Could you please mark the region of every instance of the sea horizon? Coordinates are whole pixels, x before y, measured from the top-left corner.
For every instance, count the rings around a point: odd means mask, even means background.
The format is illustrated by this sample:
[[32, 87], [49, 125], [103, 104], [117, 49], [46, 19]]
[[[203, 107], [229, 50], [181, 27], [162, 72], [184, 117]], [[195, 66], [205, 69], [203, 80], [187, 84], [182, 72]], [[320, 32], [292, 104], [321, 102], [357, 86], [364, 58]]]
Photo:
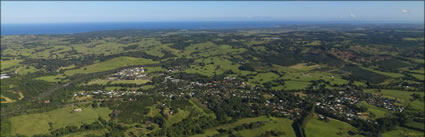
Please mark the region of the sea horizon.
[[90, 22], [68, 23], [1, 23], [1, 36], [14, 35], [34, 35], [65, 34], [69, 34], [89, 32], [98, 31], [117, 30], [132, 29], [143, 29], [147, 30], [158, 29], [185, 29], [189, 30], [206, 29], [237, 29], [268, 28], [279, 27], [279, 25], [294, 25], [298, 24], [302, 25], [315, 24], [423, 24], [423, 22], [405, 21], [360, 21], [345, 20], [341, 21], [156, 21], [134, 22]]

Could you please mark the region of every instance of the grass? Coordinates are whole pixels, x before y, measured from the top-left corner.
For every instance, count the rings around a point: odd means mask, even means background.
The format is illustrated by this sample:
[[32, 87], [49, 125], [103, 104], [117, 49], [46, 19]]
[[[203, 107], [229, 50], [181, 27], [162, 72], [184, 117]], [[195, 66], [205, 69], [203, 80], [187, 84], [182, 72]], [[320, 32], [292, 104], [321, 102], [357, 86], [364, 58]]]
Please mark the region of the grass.
[[410, 127], [422, 130], [424, 131], [425, 129], [425, 123], [421, 122], [417, 122], [412, 120], [408, 120], [405, 124], [406, 127]]
[[148, 107], [150, 110], [147, 115], [151, 117], [153, 117], [161, 115], [160, 111], [161, 113], [161, 110], [153, 106], [150, 106]]
[[179, 108], [178, 109], [178, 113], [171, 115], [168, 116], [166, 123], [166, 127], [168, 127], [183, 120], [184, 119], [189, 116], [190, 112], [188, 111], [183, 110]]
[[36, 79], [41, 80], [43, 80], [49, 82], [55, 82], [62, 81], [59, 79], [64, 78], [66, 77], [63, 75], [48, 75], [50, 76], [45, 76], [36, 78]]
[[96, 80], [92, 80], [87, 83], [87, 85], [92, 85], [96, 84], [101, 85], [106, 85], [109, 81], [110, 80], [98, 79], [94, 79]]
[[[1, 98], [5, 100], [0, 101], [0, 103], [12, 103], [18, 101], [16, 100], [21, 100], [25, 97], [24, 96], [22, 92], [16, 92], [2, 91], [2, 95], [0, 97]], [[6, 92], [8, 92], [15, 95], [16, 95], [16, 94], [20, 97], [14, 98], [11, 99], [10, 97], [2, 96], [6, 94]]]
[[411, 109], [420, 111], [424, 112], [425, 110], [425, 102], [420, 100], [415, 100], [410, 103], [409, 104], [408, 108]]
[[2, 60], [0, 63], [1, 63], [0, 67], [1, 65], [1, 70], [12, 67], [17, 66], [18, 66], [21, 61], [22, 63], [22, 60], [5, 60], [7, 61]]
[[357, 86], [366, 87], [367, 86], [366, 83], [358, 81], [354, 81], [354, 83], [353, 84]]
[[259, 73], [253, 77], [253, 79], [248, 80], [248, 82], [253, 83], [264, 83], [269, 82], [275, 79], [279, 78], [279, 75], [276, 74], [271, 72], [266, 72], [268, 73]]
[[304, 71], [309, 71], [320, 67], [321, 66], [316, 64], [314, 65], [308, 65], [305, 63], [299, 63], [301, 64], [292, 65], [294, 66], [289, 66], [289, 68], [291, 68]]
[[91, 130], [83, 132], [79, 132], [66, 135], [62, 136], [63, 137], [83, 137], [93, 135], [98, 136], [102, 136], [107, 133], [108, 133], [107, 129], [101, 129], [97, 130]]
[[127, 57], [118, 57], [106, 61], [90, 65], [79, 69], [69, 70], [64, 73], [69, 76], [80, 73], [80, 74], [84, 74], [98, 72], [106, 71], [120, 68], [128, 66], [137, 65], [151, 64], [155, 64], [158, 63], [158, 62], [150, 60], [150, 59], [139, 58]]
[[209, 110], [207, 106], [201, 103], [198, 99], [194, 98], [188, 101], [192, 104], [192, 105], [195, 110], [202, 113], [202, 115], [209, 116], [209, 117], [213, 117], [215, 120], [216, 116], [212, 110], [211, 112], [210, 108]]
[[423, 74], [410, 74], [417, 79], [424, 81], [425, 79], [425, 75]]
[[58, 72], [62, 70], [72, 69], [76, 67], [75, 63], [74, 65], [73, 63], [72, 65], [64, 67], [60, 67], [57, 71]]
[[110, 119], [108, 115], [113, 111], [107, 108], [99, 108], [83, 107], [81, 112], [72, 112], [73, 109], [78, 108], [70, 106], [71, 107], [66, 107], [57, 109], [52, 111], [41, 113], [32, 114], [17, 116], [10, 118], [11, 124], [11, 134], [13, 135], [20, 134], [30, 136], [37, 134], [48, 134], [50, 128], [49, 123], [53, 123], [52, 128], [53, 130], [67, 126], [72, 126], [70, 125], [78, 126], [84, 123], [90, 124], [98, 120], [99, 117], [109, 120]]
[[261, 117], [249, 118], [244, 118], [237, 121], [233, 123], [221, 125], [216, 127], [205, 130], [204, 134], [200, 134], [192, 136], [193, 137], [202, 137], [211, 136], [220, 133], [216, 130], [221, 128], [224, 129], [230, 129], [243, 124], [246, 124], [254, 122], [258, 122], [260, 121], [265, 123], [265, 125], [258, 128], [242, 130], [240, 131], [235, 131], [233, 132], [242, 135], [240, 136], [247, 137], [253, 137], [258, 136], [266, 132], [266, 131], [275, 130], [280, 131], [286, 133], [282, 136], [285, 137], [295, 137], [295, 133], [291, 126], [293, 122], [294, 121], [284, 118], [278, 118], [272, 117], [268, 118], [265, 116], [259, 116]]
[[154, 88], [156, 86], [152, 85], [143, 85], [141, 88], [145, 90]]
[[231, 46], [227, 45], [215, 45], [214, 43], [210, 42], [205, 42], [203, 43], [199, 43], [191, 45], [185, 48], [182, 54], [179, 55], [184, 56], [185, 56], [193, 58], [196, 57], [209, 57], [221, 55], [235, 55], [240, 54], [248, 50], [244, 48], [232, 48]]
[[299, 89], [303, 89], [307, 88], [310, 84], [310, 82], [302, 81], [291, 80], [289, 81], [285, 81], [285, 89], [290, 90]]
[[315, 40], [310, 43], [308, 44], [312, 46], [317, 46], [321, 45], [321, 41], [317, 40]]
[[113, 86], [107, 86], [109, 87], [105, 87], [105, 90], [109, 91], [112, 90], [118, 90], [122, 88], [123, 87]]
[[39, 71], [39, 70], [32, 66], [28, 66], [24, 65], [26, 66], [21, 66], [16, 70], [17, 74], [22, 75], [23, 75], [36, 72]]
[[152, 47], [150, 48], [145, 52], [148, 54], [153, 55], [151, 56], [163, 57], [165, 54], [161, 51], [166, 51], [172, 54], [177, 55], [178, 55], [179, 51], [175, 49], [169, 47], [169, 44], [163, 44], [159, 45], [150, 46]]
[[3, 118], [2, 118], [0, 122], [0, 136], [3, 136], [10, 135], [11, 127], [11, 123], [9, 119]]
[[381, 108], [371, 105], [366, 102], [362, 101], [364, 102], [361, 102], [361, 105], [366, 107], [368, 108], [367, 112], [372, 113], [376, 116], [371, 119], [374, 119], [381, 118], [386, 116], [387, 110], [383, 108]]
[[382, 136], [385, 137], [424, 137], [424, 133], [421, 131], [414, 130], [406, 128], [398, 127], [397, 129], [383, 133]]
[[115, 80], [117, 81], [112, 81], [111, 84], [139, 84], [137, 85], [141, 84], [144, 84], [148, 82], [150, 82], [150, 80]]
[[[190, 68], [183, 70], [188, 73], [197, 73], [203, 75], [210, 76], [214, 76], [212, 75], [216, 74], [218, 75], [223, 73], [227, 70], [231, 70], [234, 72], [239, 73], [243, 73], [247, 71], [242, 71], [237, 68], [241, 65], [232, 63], [233, 62], [229, 60], [224, 57], [209, 57], [211, 58], [207, 58], [199, 59], [195, 60], [195, 64], [198, 64], [196, 65], [190, 65]], [[206, 64], [204, 66], [198, 65], [202, 63]]]
[[349, 135], [348, 133], [349, 131], [356, 132], [357, 132], [357, 129], [353, 127], [349, 124], [335, 119], [329, 118], [328, 117], [329, 121], [327, 122], [319, 120], [318, 121], [318, 116], [314, 116], [307, 124], [305, 128], [305, 132], [307, 137], [361, 137], [361, 135], [357, 134], [354, 136]]
[[419, 68], [421, 69], [413, 70], [408, 70], [411, 72], [420, 73], [421, 74], [425, 74], [425, 69], [423, 68]]
[[167, 70], [161, 67], [145, 67], [146, 73], [158, 72], [167, 71]]
[[414, 92], [406, 91], [396, 90], [392, 90], [382, 89], [381, 92], [375, 92], [378, 90], [374, 89], [366, 89], [363, 91], [369, 93], [380, 94], [391, 98], [395, 98], [401, 102], [402, 104], [407, 105], [412, 97], [411, 95], [415, 93], [421, 95], [419, 96], [423, 97], [425, 93], [423, 92]]
[[403, 40], [410, 41], [424, 41], [424, 37], [419, 37], [421, 38], [403, 38]]
[[393, 78], [397, 78], [405, 76], [404, 75], [399, 73], [385, 72], [376, 70], [371, 68], [361, 67], [360, 68], [374, 72], [382, 75], [388, 76]]

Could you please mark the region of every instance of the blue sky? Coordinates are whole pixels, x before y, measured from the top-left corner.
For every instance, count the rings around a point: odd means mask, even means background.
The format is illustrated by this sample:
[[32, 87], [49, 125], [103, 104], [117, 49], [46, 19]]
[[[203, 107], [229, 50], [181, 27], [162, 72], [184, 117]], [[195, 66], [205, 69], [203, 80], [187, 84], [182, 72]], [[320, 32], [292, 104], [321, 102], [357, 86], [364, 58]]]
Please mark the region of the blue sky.
[[353, 20], [368, 21], [387, 21], [416, 22], [423, 22], [424, 18], [424, 1], [353, 1], [349, 2], [303, 1], [267, 1], [263, 2], [255, 1], [207, 1], [203, 2], [199, 1], [179, 1], [169, 2], [161, 1], [157, 2], [147, 1], [81, 1], [70, 1], [66, 2], [56, 1], [23, 1], [19, 2], [5, 1], [1, 1], [1, 21], [3, 24], [18, 23], [64, 23], [87, 22], [133, 22], [156, 21], [236, 21], [255, 20], [259, 21], [268, 20], [297, 21], [328, 21], [332, 20], [341, 21], [349, 21]]

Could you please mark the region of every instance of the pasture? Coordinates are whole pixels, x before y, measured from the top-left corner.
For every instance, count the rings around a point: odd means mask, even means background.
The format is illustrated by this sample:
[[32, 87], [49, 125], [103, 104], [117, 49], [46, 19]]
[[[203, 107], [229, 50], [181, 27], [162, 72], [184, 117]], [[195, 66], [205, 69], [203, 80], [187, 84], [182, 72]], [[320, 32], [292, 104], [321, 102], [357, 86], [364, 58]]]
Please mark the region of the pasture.
[[385, 132], [381, 135], [384, 137], [424, 137], [424, 133], [420, 131], [410, 129], [406, 128], [399, 127], [395, 130], [393, 130]]
[[22, 60], [2, 60], [0, 63], [1, 63], [0, 67], [1, 65], [1, 70], [12, 67], [17, 66], [18, 66], [21, 61], [22, 63]]
[[15, 135], [18, 133], [24, 135], [31, 136], [37, 134], [49, 134], [51, 129], [55, 130], [56, 129], [71, 125], [78, 126], [84, 123], [90, 124], [98, 120], [99, 117], [109, 120], [110, 119], [108, 115], [112, 112], [109, 108], [100, 108], [82, 107], [82, 112], [71, 112], [75, 109], [80, 107], [69, 106], [67, 107], [56, 109], [48, 112], [31, 114], [25, 115], [17, 116], [10, 118], [11, 126], [10, 130], [11, 135]]
[[248, 124], [254, 122], [264, 122], [265, 124], [266, 125], [257, 128], [251, 129], [247, 129], [239, 131], [234, 131], [234, 133], [239, 134], [244, 137], [253, 137], [258, 136], [266, 132], [266, 131], [275, 130], [285, 133], [281, 136], [286, 137], [294, 137], [295, 133], [291, 126], [293, 122], [293, 121], [288, 119], [282, 118], [278, 118], [272, 117], [268, 118], [265, 116], [260, 116], [262, 117], [248, 118], [244, 118], [239, 120], [235, 122], [234, 123], [221, 125], [216, 127], [205, 130], [205, 133], [192, 136], [193, 137], [201, 137], [210, 136], [220, 133], [216, 130], [219, 129], [230, 129], [239, 126], [243, 124]]
[[381, 92], [377, 92], [377, 90], [375, 89], [365, 89], [364, 92], [370, 93], [383, 95], [388, 97], [391, 98], [395, 98], [403, 104], [406, 105], [411, 101], [409, 100], [413, 98], [412, 97], [411, 95], [415, 93], [420, 95], [422, 98], [425, 94], [424, 92], [414, 92], [398, 90], [392, 90], [382, 89]]
[[128, 66], [137, 65], [152, 64], [154, 64], [159, 63], [150, 59], [138, 58], [129, 57], [121, 56], [123, 57], [118, 57], [102, 62], [90, 65], [82, 68], [71, 70], [65, 71], [65, 74], [69, 76], [76, 74], [84, 74], [98, 72], [106, 71], [120, 68]]
[[350, 135], [349, 133], [350, 131], [356, 134], [357, 130], [357, 129], [353, 127], [349, 124], [335, 119], [329, 118], [328, 117], [329, 121], [327, 122], [318, 119], [318, 116], [315, 115], [310, 121], [306, 124], [305, 131], [307, 137], [362, 137], [362, 136], [358, 134], [354, 135]]
[[371, 105], [366, 102], [361, 102], [361, 105], [366, 107], [367, 108], [368, 108], [367, 112], [371, 115], [368, 116], [371, 116], [373, 113], [374, 117], [369, 117], [369, 118], [374, 119], [381, 118], [386, 116], [388, 111], [386, 109], [377, 107], [373, 105]]

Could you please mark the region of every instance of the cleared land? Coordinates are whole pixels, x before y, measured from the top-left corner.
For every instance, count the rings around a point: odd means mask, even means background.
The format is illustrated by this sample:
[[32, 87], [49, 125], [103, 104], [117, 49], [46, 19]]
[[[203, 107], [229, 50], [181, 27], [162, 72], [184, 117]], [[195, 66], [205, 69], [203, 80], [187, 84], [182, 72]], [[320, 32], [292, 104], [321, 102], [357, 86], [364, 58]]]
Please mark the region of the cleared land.
[[278, 118], [272, 117], [268, 118], [264, 116], [260, 116], [262, 117], [250, 118], [245, 118], [241, 119], [234, 123], [222, 125], [212, 128], [205, 130], [205, 133], [203, 134], [194, 135], [193, 137], [201, 137], [210, 136], [220, 133], [216, 130], [219, 129], [230, 129], [239, 126], [243, 124], [248, 124], [254, 122], [263, 122], [266, 124], [265, 125], [258, 128], [251, 129], [247, 129], [235, 132], [235, 134], [239, 134], [244, 137], [253, 137], [258, 136], [266, 132], [271, 130], [280, 131], [284, 133], [283, 137], [295, 137], [295, 133], [291, 126], [291, 125], [293, 121], [288, 119], [282, 118]]
[[118, 57], [103, 62], [90, 65], [89, 66], [78, 69], [66, 71], [65, 74], [69, 76], [80, 73], [80, 74], [84, 74], [98, 72], [106, 71], [115, 69], [123, 67], [135, 65], [154, 64], [159, 63], [150, 59], [139, 58], [127, 57]]
[[318, 116], [315, 115], [307, 124], [305, 130], [306, 136], [309, 137], [362, 137], [362, 136], [358, 134], [354, 135], [350, 135], [349, 133], [350, 131], [354, 133], [357, 133], [357, 129], [353, 127], [349, 124], [335, 119], [329, 118], [328, 117], [329, 121], [327, 122], [318, 119]]
[[[109, 115], [112, 111], [107, 108], [101, 108], [81, 107], [82, 110], [81, 112], [73, 112], [73, 110], [80, 107], [63, 107], [65, 108], [56, 109], [52, 111], [41, 113], [32, 114], [13, 117], [9, 119], [11, 123], [11, 135], [20, 134], [30, 136], [37, 134], [46, 134], [50, 133], [49, 129], [53, 129], [53, 130], [67, 126], [73, 125], [78, 126], [84, 123], [90, 124], [98, 120], [99, 117], [109, 120]], [[50, 128], [49, 123], [52, 123], [51, 126]]]

